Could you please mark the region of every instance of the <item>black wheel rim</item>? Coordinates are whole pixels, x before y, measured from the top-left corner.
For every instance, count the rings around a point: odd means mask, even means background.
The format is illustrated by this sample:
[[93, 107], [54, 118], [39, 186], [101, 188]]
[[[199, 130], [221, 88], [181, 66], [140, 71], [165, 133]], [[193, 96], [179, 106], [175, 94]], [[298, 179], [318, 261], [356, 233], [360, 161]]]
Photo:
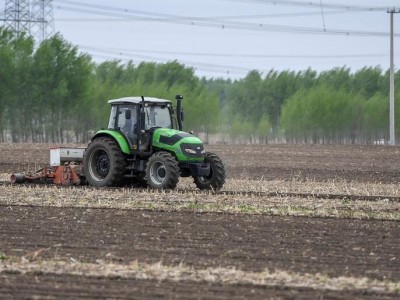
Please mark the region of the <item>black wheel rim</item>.
[[100, 181], [104, 179], [108, 174], [110, 170], [110, 158], [106, 151], [102, 150], [103, 149], [94, 150], [90, 157], [89, 164], [89, 172], [92, 178], [98, 181]]

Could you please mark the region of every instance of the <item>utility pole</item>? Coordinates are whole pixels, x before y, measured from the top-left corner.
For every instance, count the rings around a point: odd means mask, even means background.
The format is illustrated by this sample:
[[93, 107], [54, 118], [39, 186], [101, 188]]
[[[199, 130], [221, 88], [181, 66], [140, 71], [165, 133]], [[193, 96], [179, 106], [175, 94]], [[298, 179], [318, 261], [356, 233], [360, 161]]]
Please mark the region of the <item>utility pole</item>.
[[395, 107], [394, 90], [394, 23], [394, 13], [400, 13], [400, 9], [391, 8], [393, 9], [388, 9], [387, 12], [390, 13], [390, 93], [389, 91], [390, 97], [390, 116], [389, 114], [390, 120], [390, 139], [389, 144], [391, 145], [395, 145], [395, 110], [394, 105]]

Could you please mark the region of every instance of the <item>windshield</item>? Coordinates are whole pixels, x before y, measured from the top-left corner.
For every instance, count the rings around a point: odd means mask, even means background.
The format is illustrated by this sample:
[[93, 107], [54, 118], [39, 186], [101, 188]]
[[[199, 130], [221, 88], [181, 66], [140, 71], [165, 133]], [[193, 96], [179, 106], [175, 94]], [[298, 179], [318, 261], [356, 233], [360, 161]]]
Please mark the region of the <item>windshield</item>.
[[160, 106], [153, 105], [155, 106], [149, 106], [145, 107], [145, 113], [146, 117], [145, 128], [146, 130], [151, 128], [152, 127], [172, 128], [170, 113], [169, 109], [166, 105]]

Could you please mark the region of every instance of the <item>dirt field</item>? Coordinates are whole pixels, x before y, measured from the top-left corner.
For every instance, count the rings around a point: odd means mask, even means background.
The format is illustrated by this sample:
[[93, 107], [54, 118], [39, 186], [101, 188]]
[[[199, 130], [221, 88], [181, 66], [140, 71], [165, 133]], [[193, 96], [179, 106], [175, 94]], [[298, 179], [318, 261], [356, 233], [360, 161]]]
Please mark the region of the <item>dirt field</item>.
[[[223, 158], [230, 178], [239, 178], [275, 180], [307, 179], [321, 181], [336, 179], [343, 179], [349, 181], [395, 183], [400, 182], [400, 147], [371, 146], [333, 145], [270, 145], [266, 146], [254, 145], [208, 145], [207, 150], [217, 153]], [[19, 144], [0, 144], [0, 173], [6, 173], [19, 171], [34, 170], [49, 163], [49, 149], [55, 145], [30, 144], [26, 146]]]
[[[173, 193], [169, 194], [145, 194], [126, 189], [122, 191], [65, 189], [2, 186], [0, 192], [0, 298], [62, 298], [214, 299], [398, 299], [400, 295], [400, 237], [399, 230], [400, 202], [388, 198], [398, 196], [400, 147], [279, 145], [265, 146], [219, 145], [208, 148], [220, 154], [226, 164], [229, 176], [226, 189], [308, 192], [322, 190], [347, 195], [386, 195], [388, 199], [365, 201], [350, 201], [343, 197], [328, 199], [285, 197], [278, 198], [238, 195], [226, 196]], [[32, 169], [48, 162], [48, 145], [18, 145], [0, 144], [0, 174]]]

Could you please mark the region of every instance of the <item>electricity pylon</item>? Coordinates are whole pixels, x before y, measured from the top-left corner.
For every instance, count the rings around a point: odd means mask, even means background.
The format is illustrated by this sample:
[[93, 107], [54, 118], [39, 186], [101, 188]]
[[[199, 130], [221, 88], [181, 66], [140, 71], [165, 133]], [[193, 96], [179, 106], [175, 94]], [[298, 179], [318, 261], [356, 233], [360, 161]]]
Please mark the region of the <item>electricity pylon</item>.
[[54, 33], [53, 0], [6, 0], [3, 22], [6, 28], [14, 32], [17, 36], [22, 33], [26, 33], [33, 36], [35, 39], [37, 44], [39, 44], [44, 40], [52, 36]]
[[53, 10], [53, 0], [33, 0], [31, 6], [32, 18], [36, 21], [31, 24], [31, 33], [39, 44], [46, 39], [52, 36], [55, 32]]
[[6, 28], [14, 32], [18, 35], [24, 32], [28, 34], [30, 33], [30, 29], [31, 17], [29, 7], [29, 0], [7, 0], [5, 5], [4, 18], [4, 23]]

